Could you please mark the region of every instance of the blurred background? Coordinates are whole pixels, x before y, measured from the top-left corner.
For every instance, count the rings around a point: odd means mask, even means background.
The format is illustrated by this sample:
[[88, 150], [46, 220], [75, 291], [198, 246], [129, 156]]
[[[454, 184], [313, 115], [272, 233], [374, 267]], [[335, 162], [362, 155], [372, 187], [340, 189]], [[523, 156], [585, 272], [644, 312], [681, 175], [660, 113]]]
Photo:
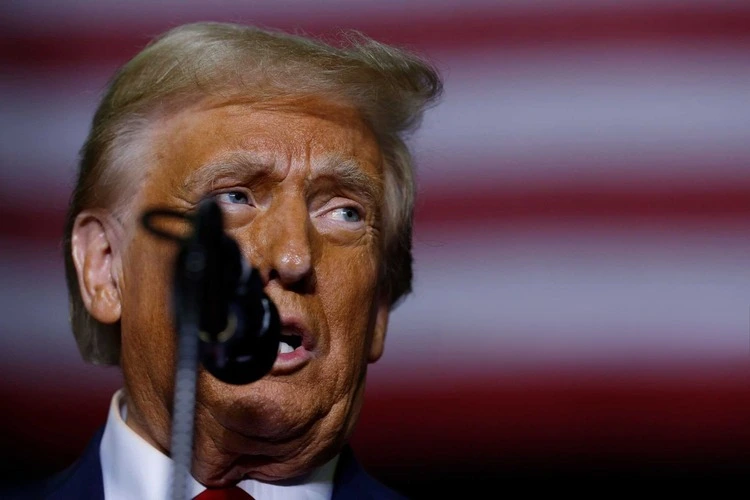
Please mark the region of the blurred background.
[[2, 481], [13, 482], [46, 475], [71, 463], [104, 420], [110, 395], [121, 383], [115, 369], [83, 365], [70, 332], [60, 244], [64, 213], [74, 177], [77, 156], [107, 78], [155, 35], [183, 22], [205, 20], [237, 21], [316, 35], [353, 27], [377, 39], [417, 51], [437, 65], [446, 80], [443, 103], [429, 112], [413, 144], [419, 167], [419, 197], [414, 245], [416, 264], [415, 293], [394, 312], [384, 358], [371, 368], [366, 403], [353, 443], [363, 462], [386, 483], [416, 498], [438, 488], [443, 494], [475, 487], [637, 485], [657, 481], [679, 486], [697, 480], [724, 482], [745, 477], [750, 468], [750, 2], [722, 0], [530, 0], [409, 1], [288, 0], [264, 2], [41, 1], [5, 1], [0, 8], [0, 376]]

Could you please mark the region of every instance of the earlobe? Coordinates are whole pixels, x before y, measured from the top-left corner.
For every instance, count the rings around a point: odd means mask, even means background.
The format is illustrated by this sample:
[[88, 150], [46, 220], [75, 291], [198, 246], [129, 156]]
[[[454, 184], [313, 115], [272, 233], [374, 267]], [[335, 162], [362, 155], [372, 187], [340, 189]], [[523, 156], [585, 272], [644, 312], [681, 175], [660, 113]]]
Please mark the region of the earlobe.
[[111, 324], [119, 321], [121, 312], [121, 298], [114, 265], [115, 254], [113, 250], [113, 235], [108, 233], [104, 215], [85, 211], [78, 215], [75, 221], [72, 233], [72, 254], [78, 277], [79, 288], [83, 302], [89, 313], [97, 320], [106, 324]]
[[368, 362], [373, 363], [379, 360], [383, 353], [385, 340], [387, 330], [390, 308], [389, 303], [385, 300], [381, 300], [378, 305], [377, 308], [375, 323], [372, 340], [370, 345], [370, 349], [368, 355]]

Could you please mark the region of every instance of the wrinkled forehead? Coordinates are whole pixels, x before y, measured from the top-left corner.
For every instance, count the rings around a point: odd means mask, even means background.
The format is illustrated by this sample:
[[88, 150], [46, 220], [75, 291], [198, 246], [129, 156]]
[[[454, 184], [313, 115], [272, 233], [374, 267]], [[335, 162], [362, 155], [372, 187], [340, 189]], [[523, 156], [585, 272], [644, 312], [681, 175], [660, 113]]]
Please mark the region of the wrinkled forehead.
[[375, 184], [382, 184], [383, 168], [380, 147], [372, 132], [354, 108], [316, 101], [291, 104], [231, 102], [207, 102], [161, 117], [158, 126], [154, 127], [150, 146], [154, 156], [148, 177], [150, 182], [167, 182], [190, 186], [205, 182], [217, 173], [246, 170], [281, 178], [293, 172], [307, 176], [327, 175], [351, 178], [358, 176]]

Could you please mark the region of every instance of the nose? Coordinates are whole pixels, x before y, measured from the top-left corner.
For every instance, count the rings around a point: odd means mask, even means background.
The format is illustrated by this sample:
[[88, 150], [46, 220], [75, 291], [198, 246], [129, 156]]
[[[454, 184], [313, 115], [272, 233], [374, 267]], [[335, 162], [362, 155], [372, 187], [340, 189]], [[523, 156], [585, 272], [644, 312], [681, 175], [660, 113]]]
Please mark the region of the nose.
[[308, 292], [313, 284], [313, 260], [311, 240], [311, 225], [306, 205], [298, 202], [288, 202], [267, 211], [260, 218], [253, 246], [255, 254], [253, 260], [266, 285], [275, 281], [285, 288], [302, 293]]

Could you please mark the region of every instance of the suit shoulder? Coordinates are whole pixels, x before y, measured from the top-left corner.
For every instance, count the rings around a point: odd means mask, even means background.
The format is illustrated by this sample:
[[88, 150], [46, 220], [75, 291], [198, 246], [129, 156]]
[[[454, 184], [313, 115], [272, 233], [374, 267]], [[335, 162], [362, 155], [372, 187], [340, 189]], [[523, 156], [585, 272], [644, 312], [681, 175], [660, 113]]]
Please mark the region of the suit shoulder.
[[41, 480], [9, 488], [4, 491], [0, 492], [0, 498], [11, 500], [37, 500], [87, 499], [95, 500], [104, 498], [99, 451], [99, 446], [103, 430], [101, 428], [87, 446], [82, 456], [70, 466], [62, 471]]
[[392, 489], [369, 474], [357, 461], [351, 448], [347, 446], [341, 453], [334, 480], [333, 500], [363, 499], [380, 500], [409, 500], [406, 496]]

